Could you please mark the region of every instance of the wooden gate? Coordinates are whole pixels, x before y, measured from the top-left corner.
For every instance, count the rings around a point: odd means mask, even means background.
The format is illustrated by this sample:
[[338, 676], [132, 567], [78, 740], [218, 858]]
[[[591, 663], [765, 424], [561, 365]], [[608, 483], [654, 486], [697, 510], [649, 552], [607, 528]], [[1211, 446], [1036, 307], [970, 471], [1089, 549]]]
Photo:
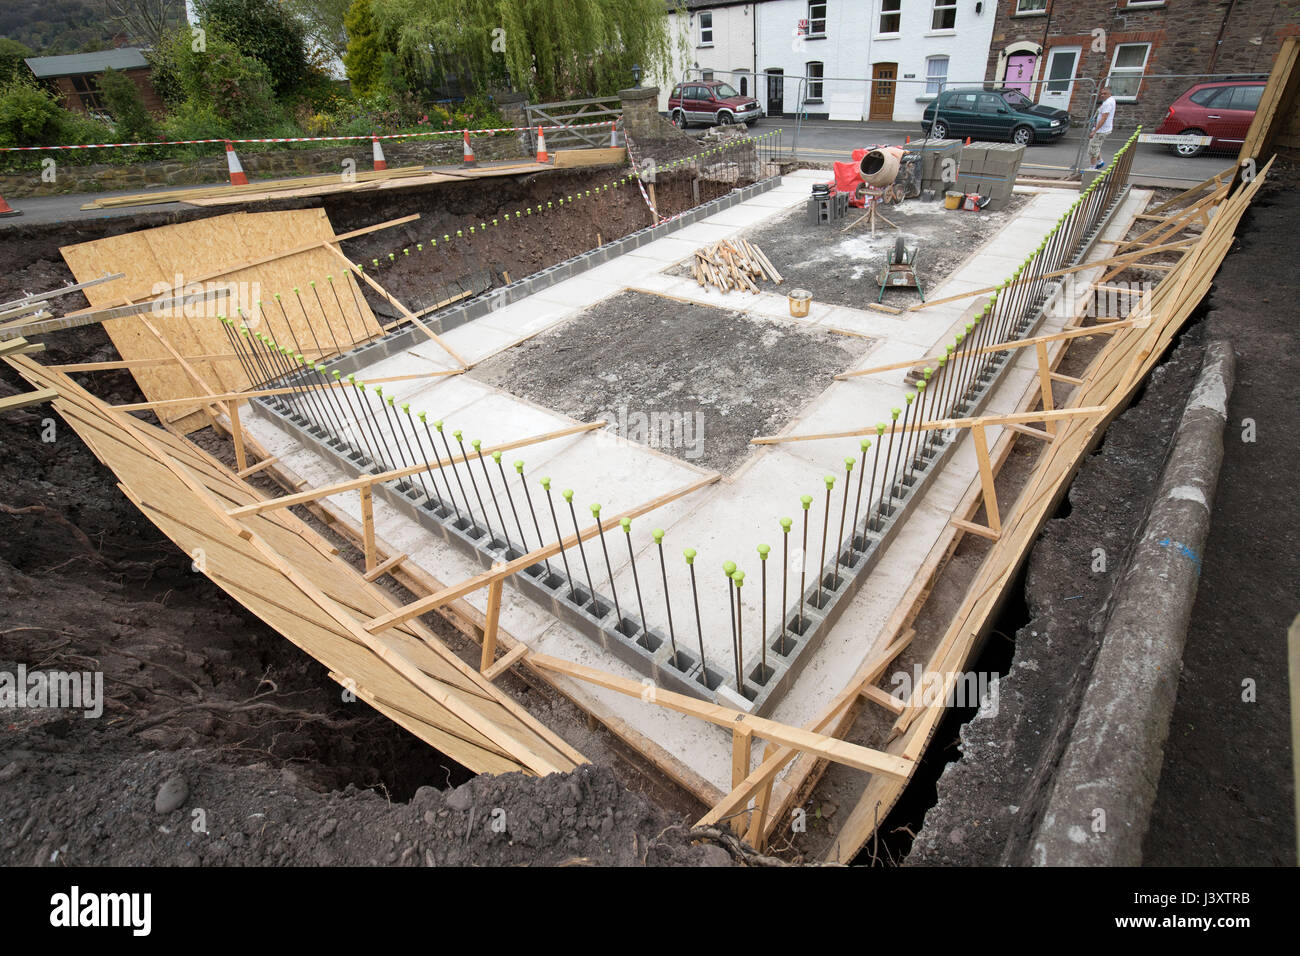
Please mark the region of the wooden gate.
[[614, 121], [622, 116], [621, 101], [615, 96], [539, 104], [530, 104], [526, 106], [532, 146], [535, 150], [536, 129], [539, 125], [545, 128], [548, 149], [567, 148], [608, 147], [610, 142], [609, 126], [582, 128], [588, 124]]

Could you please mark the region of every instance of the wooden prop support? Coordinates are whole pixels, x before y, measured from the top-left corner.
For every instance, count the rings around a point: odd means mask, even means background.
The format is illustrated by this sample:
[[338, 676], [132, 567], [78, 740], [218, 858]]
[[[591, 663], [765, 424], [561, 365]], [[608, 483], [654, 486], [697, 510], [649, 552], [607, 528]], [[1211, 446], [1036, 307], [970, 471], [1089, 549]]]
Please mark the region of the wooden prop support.
[[[593, 524], [580, 532], [569, 536], [560, 542], [536, 549], [497, 568], [482, 573], [441, 591], [410, 603], [390, 614], [372, 620], [364, 626], [370, 633], [378, 633], [422, 615], [479, 589], [495, 581], [509, 576], [559, 552], [562, 548], [567, 550], [599, 533], [600, 526]], [[623, 518], [633, 519], [704, 487], [718, 481], [721, 475], [714, 473], [674, 491], [661, 495], [642, 505], [605, 519], [605, 524], [616, 527]]]
[[[409, 466], [374, 475], [368, 475], [336, 484], [279, 497], [233, 509], [229, 513], [232, 518], [242, 518], [272, 510], [294, 506], [338, 494], [395, 480], [428, 470], [466, 462], [470, 459], [467, 455], [455, 457], [445, 462], [436, 457], [421, 464]], [[542, 434], [482, 448], [482, 454], [487, 456], [497, 451], [506, 451], [596, 429], [606, 424], [603, 419], [590, 423], [584, 423]]]
[[402, 314], [404, 318], [420, 329], [446, 352], [464, 369], [469, 367], [469, 363], [402, 303], [385, 290], [363, 269], [357, 266], [336, 246], [326, 245], [328, 249], [347, 265], [348, 269], [364, 281]]
[[[1104, 405], [1094, 407], [1068, 408], [956, 419], [940, 419], [904, 425], [895, 424], [886, 427], [882, 434], [901, 434], [918, 431], [942, 430], [1035, 422], [1052, 422], [1056, 420], [1102, 414], [1108, 410]], [[865, 428], [833, 433], [785, 436], [768, 436], [752, 439], [751, 444], [778, 444], [803, 441], [861, 437], [878, 432], [875, 426]]]
[[[232, 400], [244, 401], [250, 399], [297, 393], [306, 390], [322, 390], [352, 387], [348, 381], [309, 383], [295, 387], [282, 387], [236, 392], [208, 394], [119, 405], [113, 406], [116, 410], [124, 412], [152, 409], [177, 405], [196, 404], [209, 401], [228, 402]], [[366, 380], [367, 385], [464, 374], [464, 369], [431, 371]]]
[[[497, 578], [489, 585], [484, 633], [480, 661], [480, 672], [485, 672], [494, 664], [504, 583], [504, 578]], [[500, 570], [502, 563], [495, 562], [492, 570]]]
[[367, 485], [360, 488], [360, 499], [363, 527], [365, 572], [369, 573], [376, 568], [375, 546], [375, 536], [372, 493], [371, 486]]
[[667, 709], [690, 715], [732, 730], [733, 734], [743, 731], [839, 763], [875, 774], [904, 777], [910, 773], [914, 761], [895, 757], [830, 737], [655, 687], [648, 689], [639, 681], [616, 676], [593, 668], [541, 654], [533, 654], [528, 657], [529, 665], [562, 674], [656, 704]]
[[55, 389], [45, 388], [17, 394], [0, 398], [0, 412], [5, 412], [31, 405], [51, 401], [58, 397], [58, 393]]
[[[991, 344], [971, 351], [969, 355], [979, 355], [1008, 350], [1012, 350], [1069, 339], [1097, 334], [1109, 334], [1115, 330], [1134, 324], [1135, 320], [1123, 319], [1100, 326], [1077, 329]], [[916, 359], [912, 359], [881, 366], [841, 373], [834, 376], [835, 380], [844, 380], [855, 377], [914, 367], [944, 357], [943, 352]]]
[[[1093, 268], [1106, 267], [1122, 263], [1135, 262], [1147, 256], [1168, 252], [1184, 250], [1195, 241], [1188, 239], [1146, 248], [1133, 252], [1085, 262], [1072, 266], [1044, 273], [1034, 278], [1039, 279], [1053, 278]], [[980, 295], [984, 295], [1002, 290], [1001, 284], [974, 290], [912, 306], [910, 310], [914, 312], [923, 309]]]

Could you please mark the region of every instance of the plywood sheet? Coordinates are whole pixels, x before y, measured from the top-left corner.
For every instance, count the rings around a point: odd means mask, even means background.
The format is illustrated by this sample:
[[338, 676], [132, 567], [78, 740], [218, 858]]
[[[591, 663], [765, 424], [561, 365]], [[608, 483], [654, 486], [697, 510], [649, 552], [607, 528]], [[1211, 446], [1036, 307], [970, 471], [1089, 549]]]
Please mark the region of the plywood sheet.
[[[271, 512], [241, 524], [252, 535], [246, 539], [224, 514], [226, 507], [258, 501], [261, 496], [214, 459], [181, 438], [112, 410], [61, 374], [51, 372], [23, 357], [11, 361], [27, 379], [61, 389], [56, 408], [119, 479], [121, 488], [155, 525], [188, 554], [202, 548], [202, 571], [241, 604], [322, 663], [339, 679], [354, 681], [359, 696], [411, 732], [475, 771], [541, 773], [572, 769], [583, 758], [462, 661], [417, 622], [373, 636], [364, 632], [363, 623], [395, 608], [386, 594], [336, 557], [308, 526], [286, 511]], [[409, 670], [393, 666], [400, 659]]]
[[[230, 285], [235, 295], [227, 306], [151, 312], [148, 318], [183, 356], [230, 353], [228, 336], [215, 314], [242, 308], [248, 320], [287, 347], [309, 354], [318, 349], [328, 356], [382, 331], [351, 275], [340, 269], [339, 260], [325, 247], [292, 254], [256, 266], [234, 269], [241, 263], [294, 248], [313, 240], [328, 240], [335, 234], [323, 209], [308, 209], [261, 213], [236, 213], [130, 233], [64, 247], [60, 250], [78, 282], [121, 271], [125, 277], [85, 289], [92, 307], [105, 308], [144, 300], [196, 282], [205, 287]], [[137, 316], [113, 319], [103, 325], [123, 359], [165, 358], [170, 354]], [[191, 377], [177, 365], [135, 369], [136, 381], [148, 400], [176, 399], [197, 393]], [[214, 362], [194, 369], [214, 392], [240, 391], [253, 385], [239, 362]], [[205, 423], [194, 405], [161, 409], [164, 420], [186, 432]]]

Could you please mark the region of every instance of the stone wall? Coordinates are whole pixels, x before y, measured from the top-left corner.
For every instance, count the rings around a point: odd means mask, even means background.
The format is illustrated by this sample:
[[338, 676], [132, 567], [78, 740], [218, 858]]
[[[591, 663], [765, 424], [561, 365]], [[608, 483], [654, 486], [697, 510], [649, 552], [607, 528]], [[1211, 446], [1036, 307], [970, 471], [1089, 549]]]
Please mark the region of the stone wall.
[[[204, 158], [147, 162], [125, 165], [90, 165], [56, 164], [53, 183], [44, 181], [37, 160], [29, 172], [0, 174], [0, 195], [8, 199], [59, 194], [142, 189], [155, 186], [182, 187], [223, 182], [228, 179], [226, 156], [219, 144], [211, 144], [221, 152]], [[362, 142], [338, 147], [315, 149], [272, 148], [262, 152], [245, 151], [238, 155], [249, 180], [328, 174], [342, 171], [345, 160], [352, 159], [358, 172], [373, 169], [371, 142]], [[462, 141], [452, 135], [432, 140], [382, 141], [384, 154], [390, 168], [415, 165], [449, 165], [462, 161]], [[526, 155], [517, 136], [507, 134], [471, 136], [477, 159], [489, 161], [522, 158]]]

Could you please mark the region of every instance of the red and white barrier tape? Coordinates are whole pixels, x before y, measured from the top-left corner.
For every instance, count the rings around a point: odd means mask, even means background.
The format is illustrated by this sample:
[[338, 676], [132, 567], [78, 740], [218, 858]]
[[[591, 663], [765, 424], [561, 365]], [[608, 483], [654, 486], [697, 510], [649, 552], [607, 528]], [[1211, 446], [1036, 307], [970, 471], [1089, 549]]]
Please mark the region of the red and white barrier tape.
[[[0, 147], [0, 151], [79, 150], [104, 148], [229, 143], [233, 144], [254, 143], [277, 143], [385, 140], [441, 136], [453, 136], [460, 137], [467, 132], [472, 135], [523, 132], [538, 127], [505, 127], [501, 128], [443, 130], [423, 132], [387, 134], [369, 134], [342, 136], [276, 138], [217, 138], [170, 141], [130, 142], [45, 146], [20, 146]], [[583, 129], [616, 125], [616, 121], [603, 121], [586, 124], [543, 126], [543, 130]]]

